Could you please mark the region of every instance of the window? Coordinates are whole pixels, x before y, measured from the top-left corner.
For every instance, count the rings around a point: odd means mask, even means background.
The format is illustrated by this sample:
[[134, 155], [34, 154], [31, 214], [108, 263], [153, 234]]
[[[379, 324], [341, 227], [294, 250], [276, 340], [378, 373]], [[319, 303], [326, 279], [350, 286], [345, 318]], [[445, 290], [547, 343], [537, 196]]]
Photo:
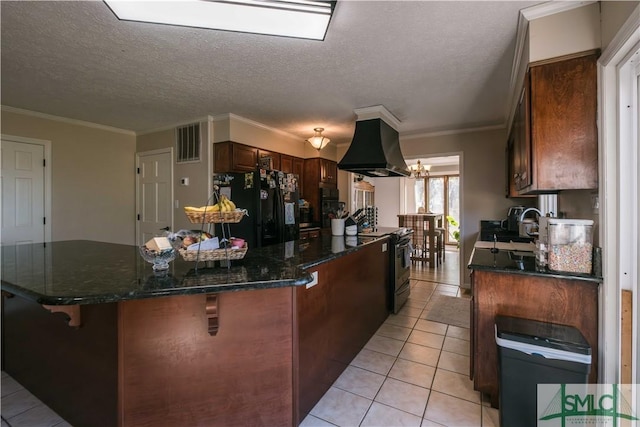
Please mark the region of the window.
[[200, 123], [194, 123], [176, 128], [176, 133], [177, 163], [191, 162], [200, 161]]
[[415, 190], [416, 212], [419, 212], [423, 207], [426, 212], [443, 213], [445, 217], [444, 226], [447, 231], [447, 235], [445, 241], [449, 244], [457, 244], [457, 242], [453, 237], [454, 231], [459, 231], [459, 227], [451, 227], [446, 220], [446, 216], [451, 216], [458, 222], [460, 221], [459, 194], [459, 175], [447, 175], [442, 176], [426, 177], [422, 179], [416, 179], [415, 184]]

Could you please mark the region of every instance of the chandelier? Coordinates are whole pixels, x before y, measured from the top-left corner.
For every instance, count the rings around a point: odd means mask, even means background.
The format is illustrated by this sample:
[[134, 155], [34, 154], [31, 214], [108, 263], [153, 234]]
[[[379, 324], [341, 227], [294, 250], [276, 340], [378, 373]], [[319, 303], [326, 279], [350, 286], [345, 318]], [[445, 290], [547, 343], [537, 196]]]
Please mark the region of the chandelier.
[[431, 168], [431, 165], [422, 165], [420, 160], [418, 160], [416, 164], [410, 166], [411, 172], [411, 177], [414, 178], [418, 178], [427, 177], [429, 176], [429, 172]]

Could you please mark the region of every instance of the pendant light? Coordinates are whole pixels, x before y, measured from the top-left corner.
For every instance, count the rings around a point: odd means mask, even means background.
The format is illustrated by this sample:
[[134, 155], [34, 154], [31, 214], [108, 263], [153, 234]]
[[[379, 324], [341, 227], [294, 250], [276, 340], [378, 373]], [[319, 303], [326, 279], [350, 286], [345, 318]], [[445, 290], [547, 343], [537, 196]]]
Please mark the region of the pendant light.
[[305, 141], [309, 142], [315, 149], [319, 151], [327, 145], [330, 141], [330, 139], [323, 136], [322, 135], [324, 128], [317, 127], [319, 128], [314, 128], [315, 135]]

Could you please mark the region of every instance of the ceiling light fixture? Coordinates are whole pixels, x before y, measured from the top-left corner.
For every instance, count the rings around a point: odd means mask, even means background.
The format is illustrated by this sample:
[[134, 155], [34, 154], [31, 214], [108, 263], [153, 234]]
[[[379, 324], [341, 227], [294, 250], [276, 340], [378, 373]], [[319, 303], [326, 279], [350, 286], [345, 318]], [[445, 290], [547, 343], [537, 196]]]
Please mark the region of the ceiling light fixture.
[[310, 138], [306, 140], [308, 142], [315, 148], [319, 151], [327, 145], [330, 141], [330, 139], [325, 137], [321, 134], [324, 129], [319, 127], [318, 128], [314, 128], [315, 134]]
[[324, 40], [336, 1], [286, 0], [192, 0], [158, 1], [104, 0], [107, 5], [120, 20], [135, 21], [229, 31], [251, 33], [317, 40]]
[[430, 173], [431, 165], [422, 165], [420, 160], [418, 160], [416, 164], [410, 166], [411, 172], [411, 177], [415, 178], [428, 177]]

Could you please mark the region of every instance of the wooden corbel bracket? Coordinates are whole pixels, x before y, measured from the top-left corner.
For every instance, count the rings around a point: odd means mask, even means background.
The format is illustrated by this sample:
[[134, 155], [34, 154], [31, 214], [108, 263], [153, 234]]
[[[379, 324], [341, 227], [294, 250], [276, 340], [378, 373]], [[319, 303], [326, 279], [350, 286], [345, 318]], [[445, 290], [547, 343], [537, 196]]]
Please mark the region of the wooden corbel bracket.
[[218, 300], [218, 294], [206, 294], [206, 314], [208, 325], [208, 333], [213, 336], [215, 336], [219, 329], [219, 323]]
[[55, 313], [60, 312], [65, 313], [69, 317], [68, 324], [69, 327], [79, 328], [81, 325], [81, 316], [80, 305], [48, 305], [42, 304], [43, 308], [50, 311], [51, 313]]

